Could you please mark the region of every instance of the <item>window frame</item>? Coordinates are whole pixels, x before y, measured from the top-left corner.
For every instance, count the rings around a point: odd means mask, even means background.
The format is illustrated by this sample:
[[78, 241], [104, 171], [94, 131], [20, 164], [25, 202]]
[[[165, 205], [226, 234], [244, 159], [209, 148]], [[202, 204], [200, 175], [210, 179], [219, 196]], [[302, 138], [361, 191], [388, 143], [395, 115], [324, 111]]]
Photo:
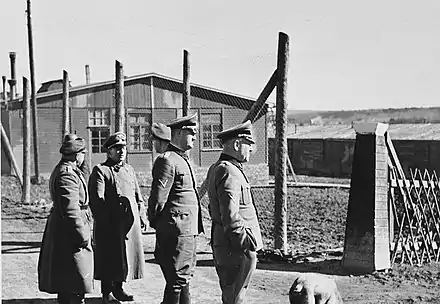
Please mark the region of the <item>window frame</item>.
[[[153, 116], [152, 111], [149, 107], [144, 109], [133, 109], [127, 110], [126, 115], [126, 119], [127, 141], [127, 152], [133, 154], [149, 154], [153, 153], [153, 144], [151, 138], [151, 128]], [[150, 148], [148, 149], [132, 149], [131, 146], [132, 145], [131, 140], [130, 126], [139, 126], [140, 128], [145, 125], [147, 132], [146, 139]], [[146, 116], [145, 123], [141, 124], [142, 123], [130, 123], [130, 115], [142, 115], [142, 114]], [[142, 144], [146, 141], [142, 141], [140, 132], [139, 131], [140, 137], [139, 146], [142, 147]]]
[[[217, 134], [223, 131], [223, 113], [221, 112], [203, 112], [201, 113], [200, 114], [200, 143], [201, 151], [221, 151], [222, 149], [221, 143], [220, 140], [216, 139], [216, 135], [213, 131], [213, 124], [212, 123], [206, 124], [206, 120], [204, 118], [205, 115], [218, 115], [220, 119], [219, 120], [220, 130]], [[214, 141], [217, 140], [219, 141], [219, 146], [217, 147], [206, 147], [204, 146], [205, 140], [204, 136], [206, 131], [205, 132], [204, 127], [208, 125], [212, 128], [209, 132], [211, 136], [210, 141], [213, 146]]]
[[[92, 154], [100, 154], [107, 153], [102, 149], [102, 145], [111, 133], [111, 112], [110, 108], [89, 108], [87, 112], [87, 120], [88, 124], [87, 129], [89, 129], [89, 134], [90, 152]], [[96, 122], [97, 119], [105, 120], [105, 116], [91, 116], [96, 115], [96, 111], [100, 111], [102, 113], [106, 112], [106, 122], [99, 124], [92, 124], [92, 121]], [[98, 138], [100, 143], [98, 146], [92, 144], [94, 138], [92, 134], [95, 131], [99, 131], [100, 133]], [[108, 135], [107, 137], [101, 137], [101, 133], [103, 130], [107, 131]], [[99, 148], [99, 152], [94, 152], [92, 148], [97, 147]]]

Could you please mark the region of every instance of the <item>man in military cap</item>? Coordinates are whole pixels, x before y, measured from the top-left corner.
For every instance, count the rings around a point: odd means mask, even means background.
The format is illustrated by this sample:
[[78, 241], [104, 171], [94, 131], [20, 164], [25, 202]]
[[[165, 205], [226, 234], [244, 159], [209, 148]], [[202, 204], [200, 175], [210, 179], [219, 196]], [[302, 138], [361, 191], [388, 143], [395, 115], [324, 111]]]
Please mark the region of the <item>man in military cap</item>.
[[194, 271], [196, 263], [196, 236], [203, 231], [200, 203], [196, 188], [196, 182], [192, 167], [186, 152], [193, 148], [195, 138], [197, 133], [198, 119], [196, 114], [175, 119], [167, 125], [171, 128], [171, 141], [165, 152], [156, 158], [152, 172], [153, 179], [148, 204], [148, 215], [151, 227], [156, 228], [156, 240], [155, 257], [161, 267], [166, 283], [162, 304], [186, 304], [191, 303], [189, 288], [189, 283]]
[[263, 247], [262, 239], [256, 210], [253, 199], [249, 182], [243, 170], [243, 164], [249, 160], [252, 147], [255, 142], [252, 136], [252, 126], [250, 120], [219, 133], [217, 137], [221, 140], [223, 148], [219, 160], [210, 167], [207, 177], [208, 183], [209, 209], [212, 221], [211, 241], [215, 266], [217, 272], [222, 293], [222, 304], [235, 304], [244, 303], [245, 295], [257, 262], [257, 251]]
[[171, 140], [171, 129], [167, 126], [161, 123], [154, 123], [153, 122], [151, 131], [152, 135], [153, 144], [156, 152], [159, 153], [164, 153], [167, 148]]
[[105, 141], [103, 148], [107, 153], [107, 160], [103, 163], [94, 167], [89, 182], [90, 204], [95, 222], [94, 230], [95, 258], [95, 279], [101, 280], [101, 288], [103, 303], [108, 303], [116, 299], [120, 301], [132, 301], [133, 297], [124, 291], [122, 285], [126, 280], [140, 279], [144, 277], [144, 258], [141, 231], [141, 217], [146, 218], [144, 203], [136, 177], [134, 169], [125, 162], [127, 153], [126, 144], [126, 134], [119, 132], [112, 135]]
[[84, 160], [86, 150], [84, 139], [78, 137], [74, 134], [67, 134], [64, 138], [60, 151], [62, 157], [50, 176], [49, 188], [53, 206], [48, 217], [43, 237], [38, 263], [38, 282], [40, 291], [58, 294], [58, 303], [62, 304], [77, 303], [84, 303], [84, 293], [91, 293], [93, 289], [93, 255], [91, 241], [91, 226], [92, 218], [88, 207], [89, 199], [86, 182], [82, 173], [79, 169]]

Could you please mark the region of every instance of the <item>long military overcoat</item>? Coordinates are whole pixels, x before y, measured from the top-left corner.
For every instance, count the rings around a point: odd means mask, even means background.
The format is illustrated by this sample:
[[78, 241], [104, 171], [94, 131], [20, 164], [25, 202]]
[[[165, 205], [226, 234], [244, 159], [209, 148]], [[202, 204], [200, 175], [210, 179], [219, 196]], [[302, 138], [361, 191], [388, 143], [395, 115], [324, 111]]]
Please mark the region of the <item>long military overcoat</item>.
[[87, 293], [92, 292], [93, 272], [93, 255], [91, 243], [91, 227], [92, 217], [88, 205], [88, 199], [87, 186], [82, 174], [74, 162], [61, 160], [52, 173], [49, 184], [50, 192], [53, 203], [45, 228], [38, 263], [38, 282], [40, 291], [51, 293], [71, 292], [76, 293]]
[[95, 279], [102, 280], [124, 281], [143, 278], [145, 264], [143, 250], [140, 220], [141, 216], [146, 221], [146, 216], [144, 203], [135, 174], [134, 170], [129, 164], [116, 165], [109, 158], [107, 161], [94, 167], [89, 182], [90, 204], [94, 219], [94, 234], [93, 238], [95, 257]]
[[214, 164], [210, 168], [208, 172], [208, 183], [209, 209], [212, 221], [211, 239], [213, 250], [220, 253], [216, 255], [218, 264], [228, 263], [230, 257], [229, 252], [234, 251], [245, 251], [243, 250], [257, 251], [263, 247], [262, 238], [256, 210], [252, 197], [250, 185], [243, 171], [242, 164], [233, 158], [225, 154], [221, 154], [220, 159]]

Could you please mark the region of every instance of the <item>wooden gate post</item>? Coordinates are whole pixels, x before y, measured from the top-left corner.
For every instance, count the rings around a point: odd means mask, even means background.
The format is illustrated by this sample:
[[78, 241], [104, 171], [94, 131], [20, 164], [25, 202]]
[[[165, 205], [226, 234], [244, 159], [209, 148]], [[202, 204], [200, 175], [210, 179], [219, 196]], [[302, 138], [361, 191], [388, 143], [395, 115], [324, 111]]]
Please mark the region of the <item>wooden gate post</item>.
[[388, 155], [385, 134], [389, 125], [381, 123], [361, 123], [355, 125], [356, 137], [352, 169], [350, 191], [346, 225], [344, 250], [342, 262], [343, 267], [355, 273], [366, 273], [390, 268], [389, 232], [388, 211]]

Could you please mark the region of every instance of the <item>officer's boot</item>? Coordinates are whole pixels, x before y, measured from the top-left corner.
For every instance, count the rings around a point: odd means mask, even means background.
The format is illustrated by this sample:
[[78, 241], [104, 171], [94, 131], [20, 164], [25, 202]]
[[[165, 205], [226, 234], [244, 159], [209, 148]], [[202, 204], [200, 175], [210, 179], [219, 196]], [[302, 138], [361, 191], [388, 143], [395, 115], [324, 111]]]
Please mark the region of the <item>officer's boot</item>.
[[58, 293], [57, 298], [58, 303], [61, 304], [69, 304], [70, 302], [70, 294], [68, 293]]
[[133, 295], [128, 294], [123, 290], [122, 286], [122, 282], [114, 282], [113, 294], [116, 299], [120, 301], [133, 301], [134, 298]]
[[180, 299], [179, 304], [191, 304], [191, 297], [190, 292], [189, 283], [183, 287], [180, 294]]
[[71, 297], [71, 302], [69, 303], [74, 304], [85, 304], [85, 294], [83, 293], [78, 293], [76, 294], [72, 294]]
[[108, 304], [115, 303], [116, 301], [116, 300], [111, 294], [111, 293], [113, 290], [113, 283], [110, 281], [106, 281], [102, 280], [101, 283], [102, 300], [102, 304]]
[[172, 292], [174, 293], [170, 293], [167, 295], [165, 304], [180, 304], [180, 292]]

